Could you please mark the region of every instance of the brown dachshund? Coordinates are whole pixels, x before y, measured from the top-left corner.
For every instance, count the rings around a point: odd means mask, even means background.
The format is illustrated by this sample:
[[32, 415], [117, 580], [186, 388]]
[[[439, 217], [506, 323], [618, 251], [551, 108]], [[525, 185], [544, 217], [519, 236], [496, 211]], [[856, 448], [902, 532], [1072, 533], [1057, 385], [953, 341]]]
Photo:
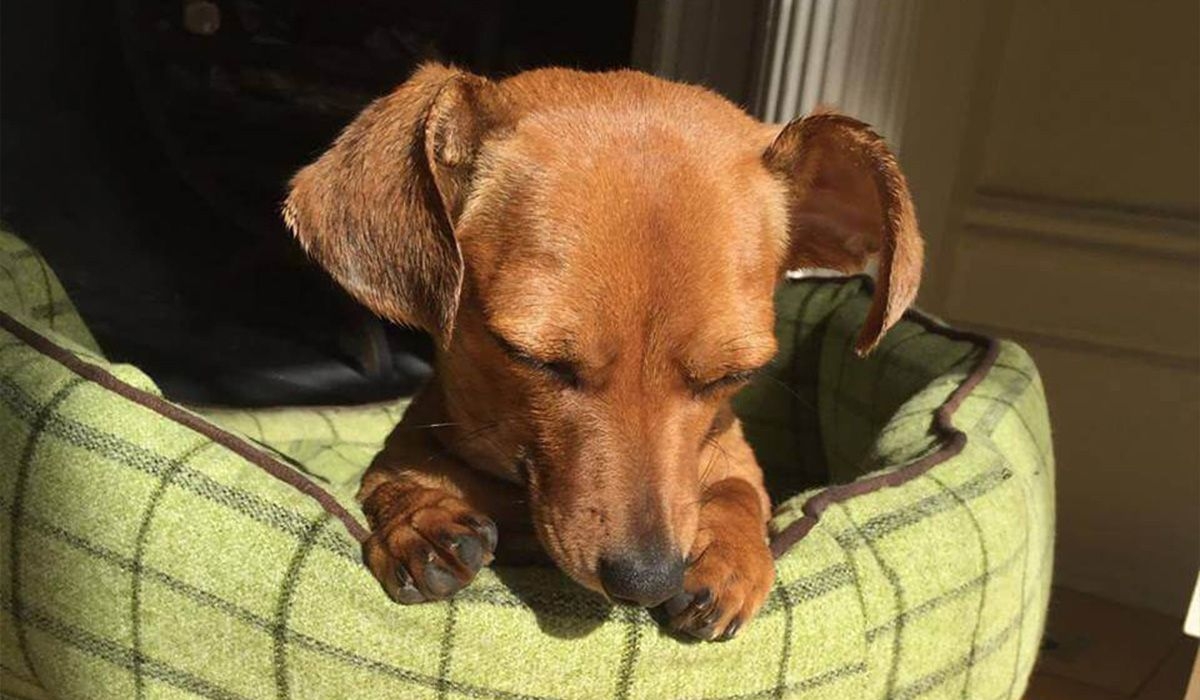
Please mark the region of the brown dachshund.
[[656, 608], [672, 629], [705, 639], [730, 639], [761, 607], [775, 577], [765, 527], [771, 508], [759, 470], [728, 399], [775, 355], [773, 292], [785, 271], [799, 266], [859, 270], [872, 255], [879, 261], [875, 298], [856, 345], [861, 354], [871, 349], [911, 302], [919, 284], [923, 247], [906, 183], [883, 141], [859, 121], [831, 113], [815, 114], [782, 127], [763, 124], [711, 91], [630, 71], [593, 74], [561, 69], [536, 70], [495, 82], [442, 65], [425, 65], [394, 92], [368, 106], [321, 158], [295, 175], [283, 216], [310, 254], [359, 301], [388, 320], [429, 331], [437, 343], [436, 371], [365, 474], [359, 496], [374, 532], [363, 548], [367, 565], [394, 601], [412, 603], [449, 598], [494, 558], [500, 530], [507, 545], [536, 542], [570, 578], [616, 602]]

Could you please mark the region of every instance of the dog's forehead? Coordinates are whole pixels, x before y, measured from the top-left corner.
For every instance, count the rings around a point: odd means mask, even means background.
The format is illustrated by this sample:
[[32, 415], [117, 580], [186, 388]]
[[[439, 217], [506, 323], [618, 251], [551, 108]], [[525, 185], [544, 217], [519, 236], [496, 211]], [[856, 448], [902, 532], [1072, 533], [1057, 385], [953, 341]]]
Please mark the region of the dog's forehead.
[[659, 249], [680, 249], [681, 255], [700, 245], [711, 258], [735, 259], [741, 267], [755, 267], [781, 253], [786, 243], [783, 189], [762, 165], [761, 140], [735, 128], [725, 129], [725, 119], [681, 121], [675, 105], [668, 111], [641, 104], [585, 104], [538, 111], [521, 119], [505, 137], [485, 144], [458, 235], [465, 248], [480, 247], [509, 257], [555, 259], [564, 267], [577, 258], [610, 257]]
[[752, 151], [718, 154], [697, 148], [672, 133], [644, 132], [608, 140], [582, 139], [571, 149], [558, 142], [550, 153], [534, 150], [536, 157], [515, 148], [494, 161], [464, 222], [462, 240], [464, 257], [477, 290], [493, 314], [535, 336], [584, 328], [616, 337], [654, 318], [681, 322], [680, 333], [696, 332], [700, 324], [744, 333], [746, 325], [770, 327], [770, 299], [783, 246], [782, 204]]

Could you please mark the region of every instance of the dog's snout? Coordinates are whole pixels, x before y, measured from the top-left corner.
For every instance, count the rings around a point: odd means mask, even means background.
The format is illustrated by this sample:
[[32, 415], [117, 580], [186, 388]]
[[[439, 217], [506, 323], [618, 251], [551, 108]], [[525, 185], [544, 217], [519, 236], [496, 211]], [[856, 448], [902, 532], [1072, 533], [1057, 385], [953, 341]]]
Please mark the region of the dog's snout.
[[684, 558], [675, 553], [656, 548], [646, 550], [623, 553], [617, 556], [603, 558], [600, 562], [598, 574], [606, 593], [616, 602], [652, 608], [672, 597], [682, 589], [685, 564]]

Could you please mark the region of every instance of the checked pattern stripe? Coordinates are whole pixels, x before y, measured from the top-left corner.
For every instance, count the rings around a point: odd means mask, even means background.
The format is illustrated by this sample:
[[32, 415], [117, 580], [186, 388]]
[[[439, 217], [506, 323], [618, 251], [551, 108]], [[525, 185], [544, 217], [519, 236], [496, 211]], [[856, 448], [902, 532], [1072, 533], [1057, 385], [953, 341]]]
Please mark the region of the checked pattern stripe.
[[[778, 582], [759, 618], [727, 644], [686, 644], [662, 634], [644, 611], [609, 607], [548, 569], [489, 569], [451, 602], [405, 608], [390, 604], [360, 563], [355, 529], [328, 504], [340, 504], [362, 522], [352, 498], [359, 474], [403, 411], [405, 404], [250, 411], [201, 409], [200, 416], [289, 469], [285, 480], [210, 435], [130, 398], [158, 391], [136, 368], [108, 364], [44, 260], [14, 237], [0, 232], [0, 562], [0, 696], [84, 698], [715, 698], [1020, 698], [1044, 626], [1053, 546], [1053, 458], [1041, 382], [1023, 350], [1003, 342], [987, 362], [980, 344], [942, 334], [927, 322], [903, 321], [870, 358], [859, 360], [848, 351], [870, 298], [861, 279], [791, 282], [778, 295], [780, 356], [769, 374], [738, 396], [737, 407], [778, 503], [776, 532], [798, 520], [823, 486], [893, 471], [904, 483], [833, 502], [778, 561]], [[955, 410], [952, 423], [968, 437], [955, 455], [931, 426], [934, 412], [972, 375], [982, 377]], [[905, 468], [930, 455], [945, 457], [921, 473]], [[300, 478], [320, 488], [303, 492], [290, 482]], [[99, 382], [79, 362], [116, 380]]]

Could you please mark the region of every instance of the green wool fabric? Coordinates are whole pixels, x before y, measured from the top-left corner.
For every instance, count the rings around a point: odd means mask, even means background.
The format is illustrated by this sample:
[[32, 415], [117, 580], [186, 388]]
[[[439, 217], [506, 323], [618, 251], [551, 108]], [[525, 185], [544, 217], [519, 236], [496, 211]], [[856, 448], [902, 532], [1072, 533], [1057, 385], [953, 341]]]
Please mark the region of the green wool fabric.
[[1017, 345], [958, 334], [910, 313], [866, 360], [850, 350], [870, 299], [869, 281], [861, 278], [788, 282], [778, 292], [780, 356], [769, 371], [735, 401], [779, 507], [773, 519], [778, 580], [760, 615], [730, 643], [685, 643], [662, 632], [644, 610], [611, 607], [549, 568], [490, 568], [450, 602], [405, 607], [392, 604], [360, 562], [361, 514], [352, 499], [358, 477], [404, 409], [404, 402], [359, 407], [256, 410], [181, 409], [161, 399], [152, 381], [135, 368], [108, 362], [41, 257], [9, 233], [0, 237], [0, 696], [70, 698], [726, 698], [964, 698], [986, 700], [1021, 697], [1040, 643], [1049, 592], [1054, 528], [1054, 464], [1042, 385], [1032, 361]]

